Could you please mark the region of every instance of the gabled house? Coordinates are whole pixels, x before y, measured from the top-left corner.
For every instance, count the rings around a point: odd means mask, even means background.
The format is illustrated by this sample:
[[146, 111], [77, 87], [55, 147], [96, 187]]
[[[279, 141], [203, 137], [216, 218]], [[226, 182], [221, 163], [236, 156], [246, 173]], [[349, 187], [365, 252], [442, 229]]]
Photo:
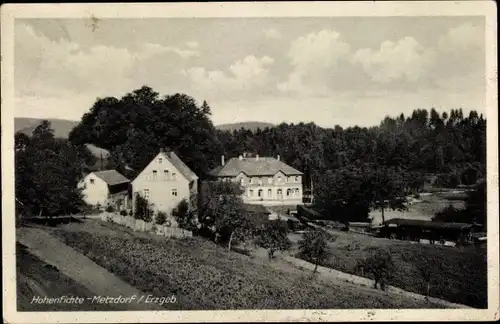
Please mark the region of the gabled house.
[[259, 204], [265, 206], [294, 206], [302, 204], [303, 199], [302, 172], [292, 167], [281, 161], [279, 155], [275, 158], [271, 157], [259, 157], [258, 155], [251, 157], [243, 155], [236, 158], [231, 158], [226, 164], [222, 156], [221, 165], [208, 173], [209, 176], [218, 180], [233, 181], [239, 183], [245, 191], [242, 198], [245, 203], [250, 204]]
[[193, 198], [197, 198], [198, 190], [198, 176], [172, 151], [162, 149], [132, 182], [132, 208], [135, 213], [137, 196], [140, 195], [148, 200], [156, 214], [160, 211], [167, 213], [167, 216], [171, 216], [172, 212], [184, 198], [189, 203]]
[[82, 189], [83, 200], [90, 205], [98, 207], [106, 207], [111, 206], [116, 210], [122, 210], [127, 209], [128, 203], [128, 192], [130, 181], [124, 176], [115, 170], [105, 170], [103, 171], [97, 171], [89, 173], [79, 182], [78, 187]]

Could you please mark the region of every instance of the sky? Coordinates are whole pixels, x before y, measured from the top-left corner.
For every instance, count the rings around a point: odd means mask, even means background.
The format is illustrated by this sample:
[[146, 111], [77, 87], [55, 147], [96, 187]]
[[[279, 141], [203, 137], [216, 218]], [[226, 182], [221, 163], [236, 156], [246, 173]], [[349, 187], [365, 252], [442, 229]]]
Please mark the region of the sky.
[[180, 92], [190, 95], [200, 103], [205, 100], [210, 104], [214, 124], [250, 121], [281, 123], [313, 122], [324, 127], [377, 125], [386, 116], [409, 115], [414, 109], [434, 107], [439, 111], [461, 108], [485, 113], [485, 17], [428, 17], [391, 17], [191, 18], [100, 19], [94, 27], [91, 19], [15, 19], [15, 115], [19, 117], [78, 119], [87, 112], [98, 97], [120, 97], [146, 84], [163, 95]]

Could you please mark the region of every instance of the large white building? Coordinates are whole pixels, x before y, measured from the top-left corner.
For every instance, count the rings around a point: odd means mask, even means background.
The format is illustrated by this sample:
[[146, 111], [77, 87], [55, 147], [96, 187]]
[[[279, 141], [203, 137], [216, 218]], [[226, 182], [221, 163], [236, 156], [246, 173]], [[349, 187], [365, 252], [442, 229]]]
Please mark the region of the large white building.
[[302, 179], [303, 173], [281, 161], [279, 155], [278, 158], [253, 156], [249, 157], [243, 155], [236, 158], [232, 158], [225, 164], [223, 156], [220, 166], [209, 172], [209, 175], [218, 179], [238, 182], [244, 189], [243, 199], [245, 203], [252, 204], [259, 204], [265, 206], [288, 206], [299, 205], [303, 203], [303, 192]]
[[198, 178], [194, 172], [188, 167], [183, 162], [174, 152], [170, 151], [160, 150], [159, 154], [152, 160], [132, 182], [132, 208], [135, 213], [137, 195], [140, 195], [147, 199], [155, 212], [161, 211], [166, 213], [170, 216], [173, 211], [184, 198], [190, 203], [192, 197], [197, 197], [198, 185]]

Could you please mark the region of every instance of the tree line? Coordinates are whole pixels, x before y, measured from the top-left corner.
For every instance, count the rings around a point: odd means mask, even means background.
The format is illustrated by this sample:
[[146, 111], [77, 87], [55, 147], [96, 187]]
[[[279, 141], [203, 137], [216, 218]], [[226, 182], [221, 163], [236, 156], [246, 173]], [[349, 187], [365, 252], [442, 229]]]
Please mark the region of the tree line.
[[[401, 197], [422, 190], [430, 174], [434, 176], [436, 186], [450, 187], [473, 184], [485, 177], [486, 143], [486, 119], [473, 110], [466, 117], [461, 108], [439, 114], [435, 109], [417, 109], [408, 116], [386, 117], [377, 127], [341, 127], [323, 128], [313, 123], [283, 124], [253, 131], [242, 129], [233, 132], [216, 130], [211, 119], [211, 109], [205, 101], [198, 105], [195, 99], [185, 94], [178, 94], [162, 96], [146, 85], [127, 94], [121, 98], [99, 98], [70, 134], [69, 141], [54, 139], [46, 122], [37, 129], [31, 138], [16, 133], [16, 195], [20, 201], [32, 201], [34, 213], [50, 200], [50, 196], [66, 195], [85, 171], [85, 166], [95, 163], [83, 144], [90, 143], [111, 151], [107, 168], [113, 168], [132, 179], [148, 164], [161, 147], [174, 150], [189, 167], [203, 180], [206, 172], [219, 165], [221, 156], [234, 157], [246, 152], [269, 156], [279, 155], [288, 164], [304, 172], [304, 190], [314, 190], [316, 208], [340, 220], [363, 219], [371, 209], [405, 208]], [[68, 206], [55, 207], [43, 206], [52, 213], [68, 212]], [[58, 195], [50, 193], [58, 191]]]

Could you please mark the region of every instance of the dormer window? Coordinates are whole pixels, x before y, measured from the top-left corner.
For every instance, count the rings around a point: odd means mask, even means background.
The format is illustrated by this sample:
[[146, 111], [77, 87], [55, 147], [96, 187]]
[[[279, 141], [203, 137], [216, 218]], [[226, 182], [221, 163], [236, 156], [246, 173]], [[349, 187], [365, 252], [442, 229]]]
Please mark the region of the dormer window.
[[94, 184], [95, 182], [95, 180], [94, 179], [90, 179], [90, 184]]

